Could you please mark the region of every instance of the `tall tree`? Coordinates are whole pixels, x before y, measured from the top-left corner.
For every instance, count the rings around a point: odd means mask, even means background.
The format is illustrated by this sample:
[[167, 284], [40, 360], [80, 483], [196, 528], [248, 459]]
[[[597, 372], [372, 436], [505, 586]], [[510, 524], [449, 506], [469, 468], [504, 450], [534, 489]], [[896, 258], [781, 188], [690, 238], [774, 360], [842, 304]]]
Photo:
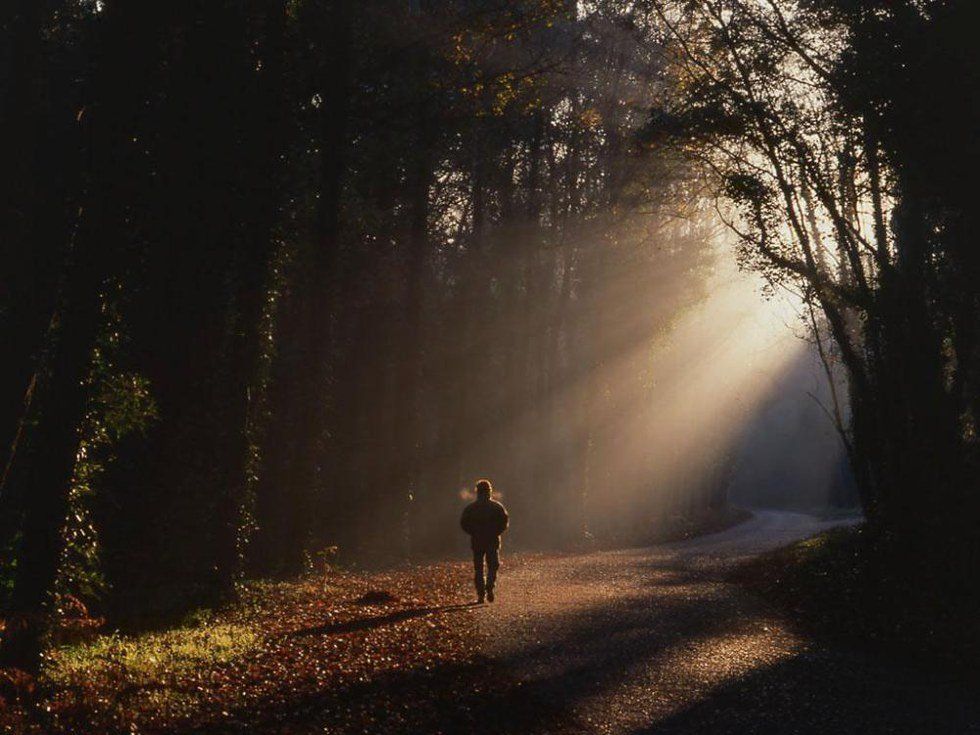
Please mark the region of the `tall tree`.
[[79, 118], [85, 129], [88, 168], [85, 178], [84, 204], [74, 230], [48, 352], [40, 369], [30, 411], [30, 432], [19, 442], [5, 474], [3, 492], [26, 499], [14, 590], [0, 654], [4, 664], [33, 671], [38, 665], [46, 602], [58, 568], [69, 487], [79, 443], [79, 428], [87, 401], [87, 372], [100, 323], [103, 290], [119, 251], [120, 201], [124, 201], [125, 175], [139, 154], [132, 135], [142, 100], [140, 94], [153, 67], [155, 46], [151, 19], [128, 3], [121, 1], [106, 9], [102, 19], [100, 47], [92, 77], [90, 101]]

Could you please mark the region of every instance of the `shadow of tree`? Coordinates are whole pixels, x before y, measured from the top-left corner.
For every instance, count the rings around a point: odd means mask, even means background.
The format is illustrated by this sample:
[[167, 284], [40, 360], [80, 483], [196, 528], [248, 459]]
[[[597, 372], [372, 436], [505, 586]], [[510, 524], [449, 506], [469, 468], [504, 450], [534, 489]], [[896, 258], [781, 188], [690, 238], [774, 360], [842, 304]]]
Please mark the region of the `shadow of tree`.
[[428, 606], [399, 610], [383, 615], [366, 617], [344, 622], [332, 623], [300, 629], [288, 633], [286, 637], [293, 638], [315, 635], [332, 635], [367, 630], [416, 618], [456, 611], [460, 611], [476, 607], [479, 603], [472, 602], [451, 605], [437, 606]]
[[530, 687], [507, 677], [488, 659], [478, 657], [470, 661], [439, 666], [431, 669], [417, 668], [385, 672], [368, 680], [287, 699], [276, 704], [264, 702], [250, 708], [228, 713], [222, 720], [196, 724], [179, 732], [216, 734], [249, 733], [383, 733], [387, 735], [416, 735], [422, 733], [471, 733], [475, 735], [518, 735], [543, 731], [585, 734], [587, 730], [578, 728], [561, 708], [549, 702]]
[[[513, 660], [496, 660], [481, 656], [466, 662], [442, 665], [431, 669], [413, 668], [390, 671], [336, 688], [287, 696], [278, 702], [261, 702], [213, 721], [188, 728], [184, 733], [304, 732], [409, 734], [422, 733], [524, 734], [539, 733], [585, 734], [596, 731], [572, 715], [573, 702], [612, 686], [628, 675], [634, 663], [659, 657], [681, 640], [712, 635], [718, 618], [706, 612], [694, 601], [675, 601], [653, 612], [639, 607], [625, 621], [621, 610], [614, 611], [601, 606], [575, 612], [568, 634], [554, 645], [561, 649], [582, 651], [585, 656], [563, 670], [524, 680], [511, 675]], [[466, 609], [472, 605], [454, 605], [437, 608], [419, 608], [338, 624], [294, 631], [293, 636], [337, 633], [374, 627], [414, 617]], [[543, 644], [522, 648], [521, 658], [534, 664], [551, 656], [554, 646]], [[683, 625], [667, 625], [667, 621], [683, 621]], [[611, 639], [620, 639], [617, 646], [608, 645]], [[629, 637], [628, 645], [623, 645], [622, 636]]]
[[[495, 633], [507, 639], [494, 658], [482, 656], [429, 668], [414, 666], [384, 670], [330, 689], [279, 694], [279, 701], [262, 701], [182, 731], [188, 733], [305, 732], [410, 734], [419, 733], [471, 733], [475, 735], [568, 735], [630, 731], [635, 735], [670, 733], [752, 734], [757, 733], [980, 733], [977, 698], [957, 685], [929, 678], [920, 671], [891, 666], [853, 651], [817, 645], [801, 651], [791, 645], [749, 653], [736, 646], [724, 653], [731, 660], [698, 659], [717, 642], [756, 640], [777, 612], [756, 596], [731, 593], [731, 587], [706, 574], [667, 564], [657, 570], [660, 584], [641, 585], [631, 594], [551, 613], [549, 633], [533, 639], [512, 616]], [[411, 609], [294, 631], [289, 637], [328, 635], [375, 628], [414, 618], [470, 609], [473, 603]], [[619, 699], [616, 705], [633, 710], [618, 713], [616, 722], [589, 722], [581, 719], [583, 703], [599, 702], [626, 686], [639, 695], [637, 701]], [[688, 665], [707, 667], [708, 680], [687, 679], [677, 672]]]
[[964, 692], [961, 684], [926, 681], [911, 672], [879, 667], [869, 661], [864, 665], [834, 654], [813, 655], [804, 653], [726, 683], [692, 705], [664, 719], [633, 731], [630, 735], [675, 735], [693, 733], [741, 735], [769, 735], [884, 734], [907, 735], [980, 733], [980, 710], [977, 706], [977, 692]]

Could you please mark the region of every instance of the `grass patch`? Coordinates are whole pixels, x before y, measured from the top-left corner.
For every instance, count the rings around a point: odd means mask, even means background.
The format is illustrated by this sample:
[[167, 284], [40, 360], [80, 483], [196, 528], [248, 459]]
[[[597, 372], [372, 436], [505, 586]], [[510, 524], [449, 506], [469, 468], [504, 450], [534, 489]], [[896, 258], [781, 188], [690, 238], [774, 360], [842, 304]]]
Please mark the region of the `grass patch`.
[[[375, 721], [381, 712], [394, 723], [393, 732], [433, 732], [431, 721], [416, 727], [401, 726], [399, 718], [427, 716], [420, 704], [437, 684], [430, 674], [438, 669], [468, 672], [476, 653], [472, 619], [459, 604], [468, 588], [463, 562], [373, 573], [335, 572], [283, 582], [258, 582], [244, 587], [238, 600], [217, 611], [201, 610], [184, 618], [182, 625], [129, 635], [111, 634], [50, 647], [40, 677], [11, 683], [10, 696], [0, 692], [0, 732], [48, 735], [85, 733], [240, 732], [286, 732], [288, 720], [301, 732], [310, 731], [311, 706], [321, 712], [325, 726], [311, 729], [333, 732], [382, 732]], [[457, 686], [475, 691], [473, 676], [483, 683], [494, 679], [481, 670]], [[473, 732], [468, 725], [451, 731]]]
[[862, 529], [858, 526], [835, 529], [759, 556], [737, 567], [733, 573], [734, 579], [759, 593], [767, 599], [793, 611], [799, 621], [826, 634], [845, 637], [854, 631], [862, 615], [878, 607], [868, 586], [869, 570]]
[[192, 671], [225, 663], [252, 650], [258, 643], [258, 636], [244, 625], [206, 621], [187, 627], [132, 636], [102, 635], [89, 642], [72, 644], [55, 649], [48, 654], [43, 676], [53, 684], [60, 687], [79, 685], [94, 678], [117, 678], [138, 686], [166, 680]]
[[49, 733], [158, 731], [187, 720], [208, 707], [206, 703], [220, 697], [232, 698], [222, 690], [231, 687], [236, 667], [261, 655], [266, 639], [254, 631], [262, 629], [239, 610], [217, 614], [205, 610], [187, 618], [180, 627], [131, 635], [102, 634], [83, 641], [55, 645], [47, 651], [40, 676], [5, 711], [0, 699], [0, 732]]
[[968, 671], [980, 649], [980, 628], [970, 597], [936, 571], [937, 564], [880, 554], [861, 525], [832, 530], [754, 558], [733, 569], [731, 579], [788, 611], [796, 624], [811, 633], [888, 657]]

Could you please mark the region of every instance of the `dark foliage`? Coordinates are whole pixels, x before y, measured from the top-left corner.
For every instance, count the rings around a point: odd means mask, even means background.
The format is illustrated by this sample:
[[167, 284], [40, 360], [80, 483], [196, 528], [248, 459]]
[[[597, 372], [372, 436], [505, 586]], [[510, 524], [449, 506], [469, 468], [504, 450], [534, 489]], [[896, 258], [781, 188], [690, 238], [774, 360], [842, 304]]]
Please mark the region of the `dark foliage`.
[[947, 597], [972, 604], [976, 591], [976, 564], [980, 554], [978, 474], [978, 315], [976, 217], [971, 198], [980, 149], [972, 132], [980, 119], [980, 60], [969, 26], [977, 11], [974, 3], [951, 0], [894, 2], [817, 0], [755, 3], [729, 0], [717, 2], [652, 3], [665, 27], [664, 42], [675, 47], [674, 74], [686, 84], [687, 94], [667, 98], [650, 122], [650, 140], [681, 142], [716, 182], [745, 259], [775, 282], [791, 284], [805, 295], [823, 358], [847, 371], [849, 416], [837, 415], [874, 541], [888, 563], [920, 583], [919, 574], [943, 578], [937, 587]]
[[402, 559], [442, 552], [460, 506], [459, 492], [480, 476], [492, 476], [516, 519], [515, 542], [551, 544], [648, 537], [658, 518], [721, 514], [730, 460], [724, 438], [711, 438], [695, 469], [665, 427], [662, 455], [653, 456], [621, 418], [666, 391], [647, 353], [703, 295], [718, 219], [706, 190], [719, 193], [745, 263], [802, 292], [828, 373], [843, 365], [850, 390], [836, 416], [874, 534], [894, 565], [927, 552], [943, 571], [940, 591], [976, 586], [980, 386], [980, 273], [971, 185], [976, 166], [977, 71], [968, 0], [580, 3], [565, 0], [429, 3], [386, 0], [172, 0], [18, 0], [0, 18], [0, 141], [7, 164], [0, 201], [0, 325], [5, 353], [0, 369], [0, 577], [4, 602], [3, 663], [35, 669], [53, 599], [79, 598], [118, 627], [143, 627], [228, 598], [246, 575], [288, 575], [329, 559]]
[[[145, 4], [125, 0], [16, 3], [3, 28], [12, 50], [3, 57], [3, 140], [13, 163], [5, 179], [0, 317], [9, 354], [3, 365], [0, 440], [5, 448], [0, 541], [4, 554], [5, 664], [36, 666], [53, 591], [126, 629], [154, 625], [227, 598], [245, 574], [291, 574], [340, 552], [344, 558], [402, 558], [441, 551], [471, 477], [488, 474], [511, 491], [524, 528], [548, 528], [536, 543], [580, 541], [597, 529], [641, 526], [663, 508], [682, 513], [719, 494], [710, 476], [653, 488], [648, 477], [617, 475], [603, 454], [616, 432], [590, 418], [649, 393], [637, 348], [659, 337], [680, 310], [697, 301], [710, 247], [701, 224], [670, 219], [664, 204], [691, 185], [676, 156], [643, 154], [632, 142], [663, 63], [647, 45], [649, 28], [609, 7], [578, 15], [569, 2], [455, 3], [441, 12], [405, 3], [312, 0]], [[615, 481], [645, 505], [611, 518], [596, 505], [596, 486]], [[614, 400], [598, 373], [625, 355], [636, 370]]]

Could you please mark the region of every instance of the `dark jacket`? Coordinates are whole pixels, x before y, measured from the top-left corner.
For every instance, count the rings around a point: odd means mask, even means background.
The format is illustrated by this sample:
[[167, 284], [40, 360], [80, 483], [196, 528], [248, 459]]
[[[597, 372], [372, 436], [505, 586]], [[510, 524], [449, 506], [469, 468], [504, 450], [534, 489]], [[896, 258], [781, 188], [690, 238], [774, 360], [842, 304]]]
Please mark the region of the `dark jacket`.
[[462, 529], [471, 536], [471, 548], [475, 551], [484, 551], [498, 549], [500, 545], [500, 536], [508, 527], [509, 518], [506, 510], [502, 504], [494, 500], [481, 498], [470, 504], [463, 511], [460, 522]]

